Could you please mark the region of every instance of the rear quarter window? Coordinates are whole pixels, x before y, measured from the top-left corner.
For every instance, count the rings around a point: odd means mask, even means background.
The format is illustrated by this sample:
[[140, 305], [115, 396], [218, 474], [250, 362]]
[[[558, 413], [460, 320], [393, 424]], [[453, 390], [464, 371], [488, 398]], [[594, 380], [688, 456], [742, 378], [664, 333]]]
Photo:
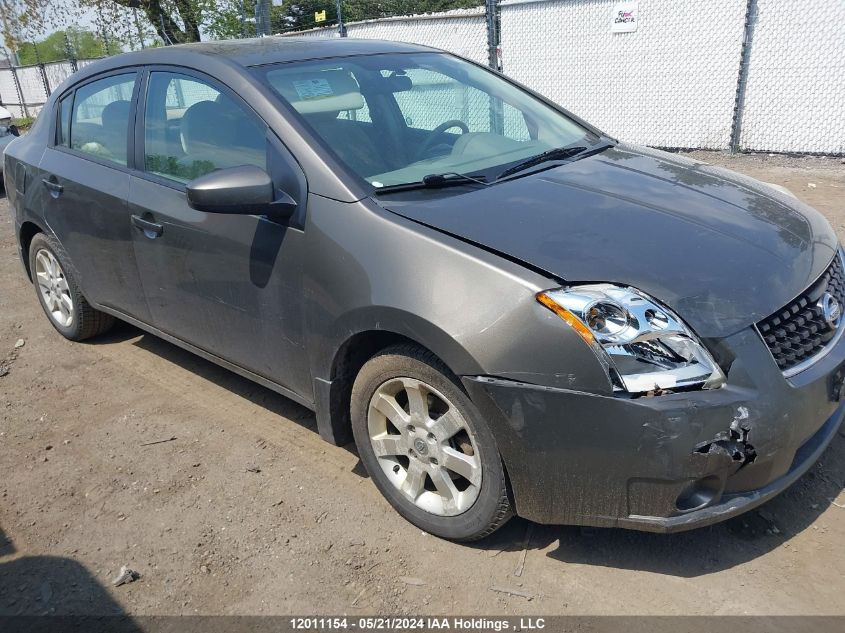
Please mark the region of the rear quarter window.
[[70, 147], [70, 124], [73, 92], [59, 100], [58, 107], [58, 126], [56, 144], [61, 146]]

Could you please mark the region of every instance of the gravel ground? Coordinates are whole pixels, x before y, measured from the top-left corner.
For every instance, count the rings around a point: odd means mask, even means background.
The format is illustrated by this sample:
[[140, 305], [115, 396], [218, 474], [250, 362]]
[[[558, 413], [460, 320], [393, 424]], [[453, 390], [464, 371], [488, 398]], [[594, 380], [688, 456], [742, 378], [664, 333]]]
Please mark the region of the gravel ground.
[[[845, 614], [845, 493], [845, 438], [839, 435], [812, 471], [785, 493], [757, 511], [717, 526], [674, 536], [536, 525], [519, 519], [479, 545], [455, 545], [422, 533], [396, 515], [366, 478], [353, 447], [334, 448], [318, 439], [313, 414], [288, 400], [125, 324], [95, 341], [76, 345], [61, 338], [48, 324], [17, 259], [6, 200], [0, 198], [0, 363], [9, 372], [0, 378], [0, 615], [55, 613], [206, 614], [624, 614]], [[734, 156], [699, 151], [693, 156], [787, 187], [824, 213], [845, 239], [845, 165], [840, 159]], [[112, 581], [124, 564], [141, 574], [137, 581], [114, 588]]]

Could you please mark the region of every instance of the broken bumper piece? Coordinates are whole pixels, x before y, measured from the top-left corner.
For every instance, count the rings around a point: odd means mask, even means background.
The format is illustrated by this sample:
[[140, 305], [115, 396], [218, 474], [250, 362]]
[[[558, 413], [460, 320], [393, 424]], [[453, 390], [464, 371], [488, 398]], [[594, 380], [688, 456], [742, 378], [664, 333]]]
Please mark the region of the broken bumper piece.
[[815, 365], [788, 380], [781, 374], [758, 335], [751, 329], [724, 340], [735, 354], [726, 385], [720, 389], [635, 398], [570, 391], [484, 376], [464, 377], [464, 385], [493, 428], [508, 472], [518, 515], [542, 523], [618, 527], [657, 532], [676, 532], [712, 524], [750, 510], [786, 489], [813, 465], [836, 434], [845, 414], [845, 404], [839, 403], [840, 391], [830, 386], [845, 363], [845, 344], [841, 343]]
[[655, 532], [677, 532], [713, 524], [741, 514], [758, 506], [782, 492], [796, 481], [813, 466], [835, 436], [845, 414], [845, 407], [840, 407], [810, 439], [797, 451], [792, 466], [786, 474], [761, 488], [745, 492], [723, 494], [718, 502], [690, 512], [668, 517], [631, 516], [620, 522], [620, 526]]

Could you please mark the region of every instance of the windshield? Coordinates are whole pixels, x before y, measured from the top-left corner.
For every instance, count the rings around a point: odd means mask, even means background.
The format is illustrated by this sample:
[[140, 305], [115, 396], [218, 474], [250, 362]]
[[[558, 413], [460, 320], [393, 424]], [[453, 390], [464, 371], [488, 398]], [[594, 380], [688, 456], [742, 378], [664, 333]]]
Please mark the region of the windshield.
[[502, 168], [555, 148], [573, 145], [592, 145], [598, 138], [579, 124], [495, 74], [446, 53], [384, 54], [262, 66], [256, 69], [270, 87], [294, 109], [344, 164], [376, 188], [421, 181], [426, 175], [452, 173], [481, 175], [498, 173]]

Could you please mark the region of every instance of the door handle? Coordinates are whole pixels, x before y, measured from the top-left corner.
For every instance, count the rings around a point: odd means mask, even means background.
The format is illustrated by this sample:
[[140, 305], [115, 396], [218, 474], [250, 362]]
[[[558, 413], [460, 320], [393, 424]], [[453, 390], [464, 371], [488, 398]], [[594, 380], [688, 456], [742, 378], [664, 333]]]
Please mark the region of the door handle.
[[145, 219], [137, 215], [132, 215], [131, 218], [133, 224], [138, 228], [142, 230], [147, 237], [154, 238], [161, 236], [163, 232], [163, 227], [162, 225]]
[[58, 197], [63, 191], [63, 186], [54, 180], [45, 178], [41, 181], [54, 197]]

